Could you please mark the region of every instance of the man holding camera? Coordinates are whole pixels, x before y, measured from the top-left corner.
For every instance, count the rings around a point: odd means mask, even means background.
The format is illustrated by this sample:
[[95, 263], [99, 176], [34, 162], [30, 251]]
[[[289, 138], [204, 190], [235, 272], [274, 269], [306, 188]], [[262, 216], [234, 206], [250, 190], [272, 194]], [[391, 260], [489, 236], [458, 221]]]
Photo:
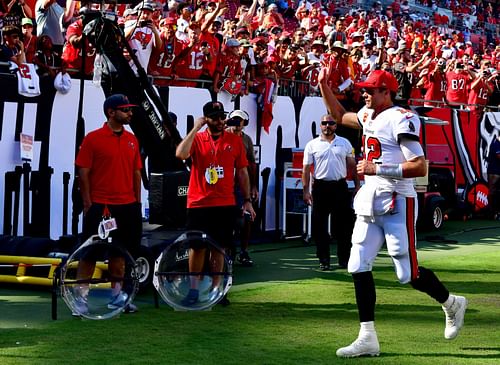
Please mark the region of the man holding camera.
[[[126, 24], [125, 32], [125, 36], [129, 43], [129, 44], [143, 69], [147, 72], [150, 58], [153, 50], [159, 51], [162, 46], [162, 42], [159, 31], [153, 21], [154, 4], [143, 1], [138, 9], [139, 15], [138, 20]], [[132, 61], [131, 66], [134, 71], [137, 70], [136, 66]]]
[[[422, 83], [426, 90], [424, 98], [424, 106], [429, 107], [439, 107], [444, 105], [445, 96], [446, 90], [446, 80], [444, 71], [446, 67], [446, 61], [444, 58], [440, 58], [434, 65], [434, 69], [426, 74], [422, 78], [417, 85], [418, 88]], [[444, 103], [439, 103], [442, 101]]]
[[461, 61], [454, 60], [454, 70], [446, 72], [447, 85], [446, 98], [448, 105], [452, 108], [463, 108], [468, 101], [468, 95], [469, 85], [474, 75], [469, 69], [465, 70], [464, 65]]
[[405, 41], [400, 41], [397, 52], [399, 56], [398, 60], [394, 63], [394, 75], [399, 84], [396, 94], [395, 101], [397, 105], [409, 109], [409, 100], [411, 97], [412, 88], [411, 75], [414, 72], [426, 61], [426, 65], [429, 65], [431, 52], [426, 52], [417, 62], [412, 62], [410, 51], [407, 46]]
[[489, 69], [491, 66], [491, 60], [483, 60], [481, 63], [481, 68], [476, 74], [476, 78], [472, 81], [469, 94], [468, 101], [470, 111], [476, 111], [477, 118], [478, 122], [482, 116], [482, 112], [484, 108], [488, 103], [490, 97], [494, 91], [493, 80], [497, 76], [496, 72], [492, 75]]
[[[221, 102], [207, 102], [203, 108], [203, 116], [196, 119], [193, 128], [178, 146], [176, 152], [176, 157], [184, 160], [190, 157], [192, 162], [187, 201], [187, 229], [203, 231], [209, 235], [225, 250], [231, 250], [233, 243], [233, 230], [238, 213], [234, 191], [235, 181], [237, 179], [243, 198], [242, 210], [249, 213], [252, 221], [256, 215], [251, 202], [249, 177], [247, 168], [248, 164], [242, 139], [234, 134], [225, 132], [226, 113]], [[205, 263], [205, 248], [191, 249], [189, 256], [189, 272], [203, 272], [203, 267]], [[199, 279], [192, 275], [190, 292], [182, 302], [186, 305], [192, 305], [198, 301], [198, 289]], [[224, 264], [224, 258], [216, 252], [212, 252], [214, 258], [210, 260], [210, 272], [221, 272]], [[228, 300], [224, 297], [222, 304], [229, 304]], [[206, 125], [206, 130], [199, 132]]]

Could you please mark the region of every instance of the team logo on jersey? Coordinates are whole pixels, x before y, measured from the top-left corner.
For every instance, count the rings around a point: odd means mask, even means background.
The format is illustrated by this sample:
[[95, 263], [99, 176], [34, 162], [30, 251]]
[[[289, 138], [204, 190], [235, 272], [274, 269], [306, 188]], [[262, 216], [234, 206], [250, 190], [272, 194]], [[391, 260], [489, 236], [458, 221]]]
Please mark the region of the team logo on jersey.
[[411, 132], [415, 132], [415, 130], [416, 130], [414, 125], [412, 121], [411, 122], [410, 120], [408, 125]]
[[368, 117], [368, 113], [365, 112], [363, 115], [363, 123], [366, 123]]
[[143, 50], [147, 48], [148, 44], [151, 42], [152, 38], [152, 33], [147, 33], [143, 32], [140, 30], [136, 31], [131, 39], [132, 40], [137, 40], [141, 45]]

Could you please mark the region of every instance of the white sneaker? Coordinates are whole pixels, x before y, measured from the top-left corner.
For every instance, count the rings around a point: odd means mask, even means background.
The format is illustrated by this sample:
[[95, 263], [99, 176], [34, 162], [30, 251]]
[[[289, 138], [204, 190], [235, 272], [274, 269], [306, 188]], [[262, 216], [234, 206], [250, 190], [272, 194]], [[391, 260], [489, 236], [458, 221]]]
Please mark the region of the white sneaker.
[[77, 297], [74, 302], [72, 313], [72, 316], [77, 317], [82, 317], [82, 315], [87, 314], [88, 314], [89, 310], [88, 309], [88, 305], [87, 300], [83, 297]]
[[464, 321], [464, 317], [468, 302], [466, 298], [462, 296], [454, 296], [454, 301], [451, 307], [448, 309], [443, 306], [443, 310], [446, 316], [446, 325], [444, 333], [444, 337], [449, 340], [454, 339], [458, 334], [463, 325]]
[[372, 356], [379, 356], [380, 352], [380, 348], [376, 332], [370, 332], [360, 333], [357, 339], [352, 343], [349, 346], [338, 349], [336, 353], [337, 357], [347, 357]]

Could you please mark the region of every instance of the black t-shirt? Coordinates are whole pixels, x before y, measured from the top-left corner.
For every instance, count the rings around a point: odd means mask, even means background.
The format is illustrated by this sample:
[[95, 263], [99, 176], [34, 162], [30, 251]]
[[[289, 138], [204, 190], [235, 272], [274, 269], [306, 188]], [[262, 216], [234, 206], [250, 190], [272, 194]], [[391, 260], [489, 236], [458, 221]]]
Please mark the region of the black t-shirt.
[[24, 12], [21, 5], [20, 4], [16, 2], [8, 13], [3, 16], [3, 25], [4, 27], [8, 25], [17, 26], [15, 27], [21, 28], [21, 21], [24, 16], [25, 18]]
[[408, 73], [405, 69], [406, 65], [401, 62], [397, 62], [394, 67], [394, 75], [398, 82], [399, 86], [398, 90], [396, 94], [396, 100], [402, 102], [406, 102], [410, 99], [411, 91], [411, 82]]

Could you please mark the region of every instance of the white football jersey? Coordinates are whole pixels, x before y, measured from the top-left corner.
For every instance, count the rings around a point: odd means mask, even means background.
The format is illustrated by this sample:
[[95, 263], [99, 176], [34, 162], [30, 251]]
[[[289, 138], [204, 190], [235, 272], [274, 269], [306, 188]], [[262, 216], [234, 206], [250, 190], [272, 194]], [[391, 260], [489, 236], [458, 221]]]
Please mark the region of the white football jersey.
[[[399, 141], [403, 138], [419, 141], [420, 121], [419, 116], [402, 107], [394, 106], [385, 110], [372, 119], [373, 111], [365, 106], [357, 114], [358, 120], [363, 128], [363, 158], [378, 164], [399, 164], [405, 162], [406, 160], [400, 146]], [[413, 178], [392, 178], [376, 176], [365, 176], [365, 184], [375, 187], [378, 192], [396, 192], [404, 196], [416, 196]]]

